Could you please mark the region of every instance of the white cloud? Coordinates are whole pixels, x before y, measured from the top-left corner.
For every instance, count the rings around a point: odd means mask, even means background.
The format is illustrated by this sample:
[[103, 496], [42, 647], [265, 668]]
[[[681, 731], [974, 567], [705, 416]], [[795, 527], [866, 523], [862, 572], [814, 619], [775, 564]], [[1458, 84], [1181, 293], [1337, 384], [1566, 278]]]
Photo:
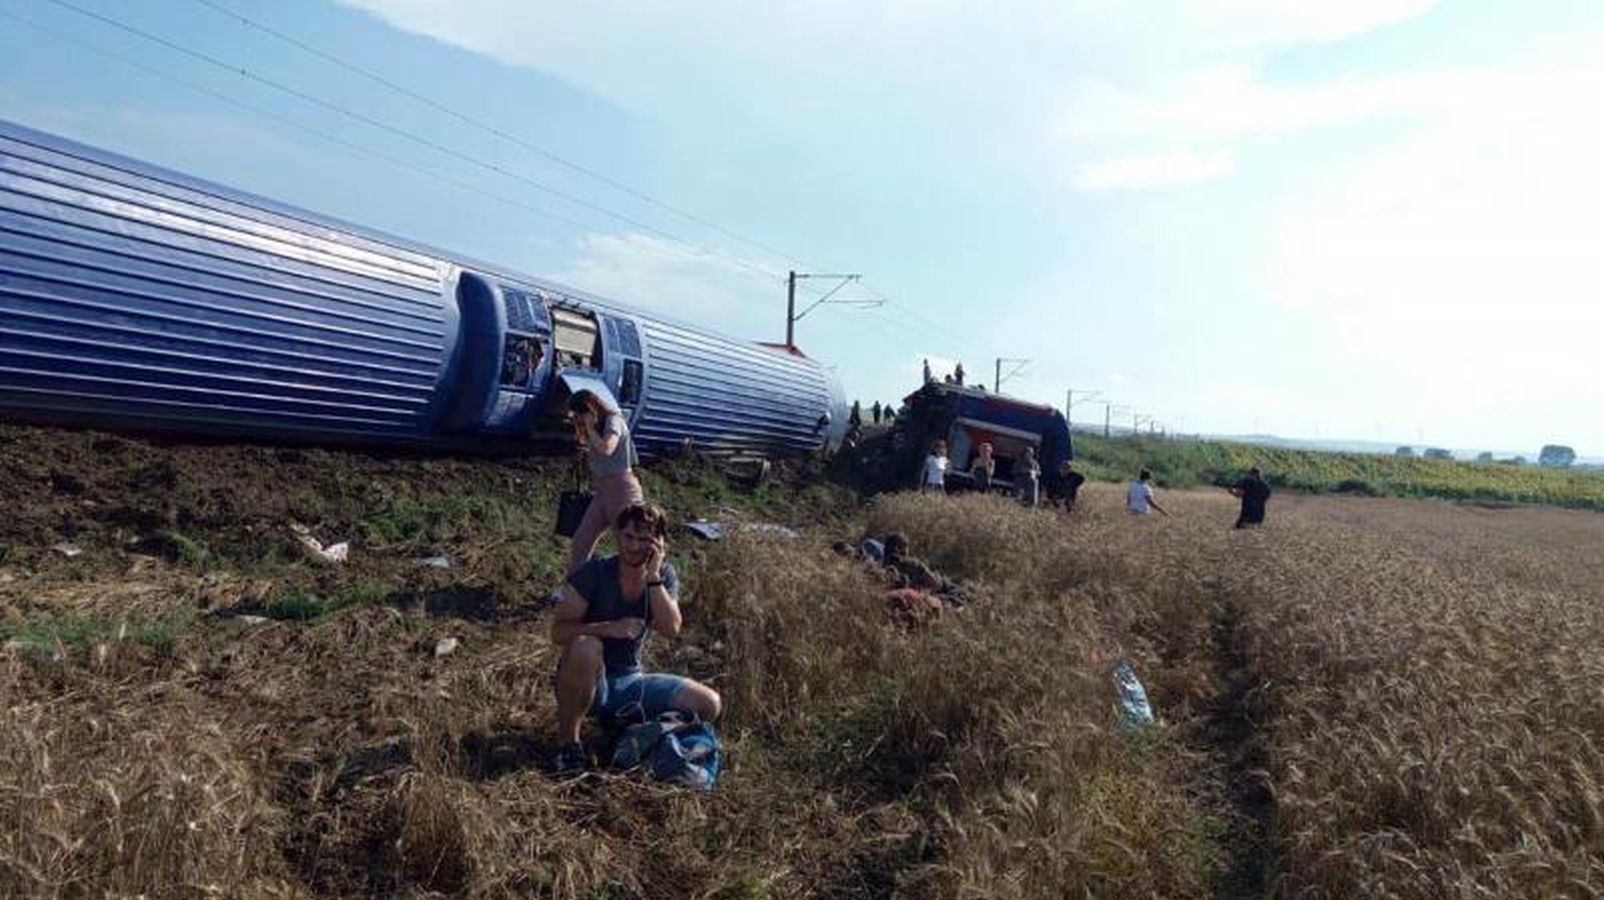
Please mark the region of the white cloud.
[[1177, 151], [1153, 156], [1119, 158], [1088, 164], [1076, 171], [1073, 181], [1075, 188], [1086, 191], [1100, 191], [1154, 188], [1215, 179], [1231, 173], [1235, 165], [1230, 153], [1223, 151], [1204, 153]]
[[843, 108], [841, 97], [894, 99], [899, 114], [936, 122], [1008, 112], [1023, 128], [1073, 84], [1127, 85], [1137, 103], [1171, 92], [1176, 81], [1226, 62], [1253, 63], [1273, 49], [1341, 39], [1423, 14], [1436, 0], [1350, 0], [1340, 4], [1298, 0], [1149, 0], [1119, 4], [1103, 0], [1020, 0], [1001, 14], [995, 9], [947, 0], [904, 0], [876, 5], [840, 0], [758, 4], [716, 0], [686, 5], [623, 0], [596, 0], [576, 15], [566, 6], [510, 0], [338, 0], [388, 23], [507, 63], [545, 71], [632, 109], [656, 116], [704, 116], [711, 110], [744, 126], [781, 127]]
[[1335, 3], [1311, 2], [1307, 0], [1206, 0], [1201, 4], [1205, 17], [1239, 27], [1255, 27], [1282, 41], [1330, 42], [1419, 16], [1437, 5], [1437, 0], [1347, 0]]
[[784, 287], [748, 267], [753, 264], [727, 255], [636, 232], [620, 235], [592, 233], [580, 237], [572, 267], [553, 275], [553, 280], [637, 307], [698, 322], [719, 321], [722, 328], [736, 334], [767, 334], [774, 331], [771, 320], [783, 321]]
[[1355, 373], [1377, 373], [1407, 387], [1392, 404], [1413, 406], [1402, 415], [1428, 423], [1485, 421], [1485, 432], [1542, 434], [1574, 421], [1579, 409], [1604, 405], [1596, 375], [1596, 336], [1604, 331], [1604, 271], [1598, 267], [1595, 235], [1604, 201], [1604, 126], [1583, 113], [1604, 90], [1604, 67], [1592, 70], [1550, 69], [1481, 80], [1474, 110], [1450, 103], [1406, 141], [1381, 151], [1334, 180], [1322, 196], [1285, 216], [1271, 247], [1273, 296], [1285, 307], [1323, 323], [1332, 364]]

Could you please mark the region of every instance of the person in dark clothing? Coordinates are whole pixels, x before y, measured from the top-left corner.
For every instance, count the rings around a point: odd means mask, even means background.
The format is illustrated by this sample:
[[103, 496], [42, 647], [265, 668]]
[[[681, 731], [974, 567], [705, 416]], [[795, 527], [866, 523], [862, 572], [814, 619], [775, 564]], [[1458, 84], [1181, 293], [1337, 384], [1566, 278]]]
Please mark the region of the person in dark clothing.
[[961, 362], [958, 362], [953, 373], [953, 382], [959, 386], [963, 386], [966, 373]]
[[1061, 465], [1059, 476], [1058, 492], [1063, 501], [1065, 512], [1072, 511], [1078, 496], [1078, 491], [1085, 480], [1085, 476], [1074, 469], [1072, 463], [1067, 461]]
[[1263, 479], [1259, 467], [1251, 467], [1248, 474], [1227, 490], [1233, 495], [1241, 499], [1241, 511], [1234, 527], [1239, 528], [1256, 527], [1264, 522], [1267, 502], [1271, 494], [1271, 489]]
[[849, 426], [858, 427], [862, 426], [862, 414], [860, 401], [854, 400], [850, 409], [848, 419]]
[[871, 407], [871, 418], [874, 424], [879, 425], [882, 419], [882, 406], [879, 401], [875, 401]]

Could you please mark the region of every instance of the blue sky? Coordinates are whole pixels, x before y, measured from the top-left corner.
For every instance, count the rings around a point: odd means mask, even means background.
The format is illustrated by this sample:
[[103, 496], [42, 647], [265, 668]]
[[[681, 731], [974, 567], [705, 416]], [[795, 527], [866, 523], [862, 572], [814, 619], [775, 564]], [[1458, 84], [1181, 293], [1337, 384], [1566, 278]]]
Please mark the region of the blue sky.
[[[1007, 390], [1062, 405], [1065, 389], [1087, 390], [1187, 431], [1279, 433], [1526, 451], [1553, 440], [1596, 455], [1604, 445], [1604, 392], [1594, 357], [1604, 328], [1604, 272], [1596, 249], [1604, 200], [1604, 126], [1594, 110], [1604, 86], [1604, 5], [1577, 2], [1192, 0], [964, 3], [953, 0], [550, 4], [523, 0], [69, 0], [73, 4], [227, 63], [221, 68], [118, 29], [51, 0], [0, 0], [0, 8], [67, 39], [0, 17], [0, 116], [341, 217], [693, 319], [741, 337], [775, 340], [783, 334], [784, 270], [863, 272], [866, 284], [837, 296], [890, 298], [876, 310], [823, 306], [799, 324], [799, 344], [838, 368], [851, 394], [891, 400], [916, 385], [920, 359], [963, 360], [972, 380], [991, 382], [995, 356], [1032, 359]], [[228, 9], [494, 126], [517, 142], [478, 130], [219, 12]], [[237, 74], [237, 68], [450, 148], [446, 154]], [[1076, 419], [1102, 419], [1095, 400], [1075, 409]], [[533, 144], [614, 184], [520, 145]]]

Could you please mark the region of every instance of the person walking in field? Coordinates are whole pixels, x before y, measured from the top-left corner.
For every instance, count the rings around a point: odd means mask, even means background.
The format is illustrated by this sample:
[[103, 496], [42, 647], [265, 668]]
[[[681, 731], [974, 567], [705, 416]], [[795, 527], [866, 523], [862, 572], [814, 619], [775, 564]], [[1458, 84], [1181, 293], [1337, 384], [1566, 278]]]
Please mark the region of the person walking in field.
[[1152, 474], [1149, 469], [1144, 468], [1139, 471], [1138, 479], [1129, 485], [1127, 497], [1127, 509], [1130, 514], [1137, 515], [1146, 515], [1153, 509], [1167, 517], [1171, 515], [1157, 503], [1151, 485]]
[[568, 407], [579, 452], [588, 458], [594, 496], [573, 536], [567, 570], [571, 574], [590, 559], [599, 540], [611, 523], [626, 507], [644, 502], [643, 490], [632, 469], [639, 461], [625, 418], [593, 391], [579, 390], [570, 399]]
[[636, 503], [621, 511], [613, 523], [619, 551], [616, 556], [589, 560], [566, 579], [549, 633], [560, 654], [555, 677], [559, 746], [553, 768], [559, 773], [575, 773], [587, 767], [580, 739], [583, 718], [609, 719], [625, 716], [648, 721], [674, 709], [710, 722], [719, 716], [722, 704], [719, 694], [707, 685], [679, 676], [643, 671], [642, 650], [652, 631], [664, 638], [676, 637], [683, 622], [678, 602], [679, 579], [666, 554], [667, 519], [660, 508]]
[[878, 401], [874, 401], [871, 407], [871, 419], [874, 424], [879, 425], [882, 419], [882, 404]]
[[1239, 529], [1257, 527], [1263, 523], [1266, 511], [1267, 502], [1271, 494], [1271, 490], [1267, 482], [1263, 479], [1259, 468], [1255, 466], [1250, 468], [1248, 474], [1227, 490], [1229, 493], [1241, 500], [1241, 509], [1235, 527]]
[[850, 427], [859, 427], [863, 424], [862, 419], [862, 414], [860, 401], [854, 400], [849, 410], [848, 422]]
[[921, 475], [921, 492], [928, 492], [945, 493], [945, 476], [949, 463], [946, 453], [946, 443], [942, 440], [935, 440], [932, 445], [930, 452], [924, 464]]

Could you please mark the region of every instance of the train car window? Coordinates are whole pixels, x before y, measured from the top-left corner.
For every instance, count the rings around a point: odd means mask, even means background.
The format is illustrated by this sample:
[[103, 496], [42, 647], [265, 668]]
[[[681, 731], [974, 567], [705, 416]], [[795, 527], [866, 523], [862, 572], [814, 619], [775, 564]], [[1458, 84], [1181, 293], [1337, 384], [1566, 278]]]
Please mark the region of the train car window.
[[552, 310], [553, 330], [553, 345], [556, 358], [560, 365], [599, 370], [601, 364], [599, 332], [594, 315], [570, 309], [556, 308]]
[[528, 333], [536, 330], [531, 298], [522, 291], [504, 287], [502, 292], [505, 304], [509, 330]]
[[544, 351], [538, 338], [509, 336], [505, 342], [500, 381], [503, 386], [523, 388], [530, 384], [542, 360]]
[[638, 404], [641, 394], [643, 369], [641, 362], [634, 360], [626, 360], [623, 365], [619, 395], [619, 403], [624, 406], [634, 406]]
[[641, 357], [640, 341], [635, 323], [627, 319], [609, 316], [607, 322], [611, 346], [620, 354], [627, 357]]

